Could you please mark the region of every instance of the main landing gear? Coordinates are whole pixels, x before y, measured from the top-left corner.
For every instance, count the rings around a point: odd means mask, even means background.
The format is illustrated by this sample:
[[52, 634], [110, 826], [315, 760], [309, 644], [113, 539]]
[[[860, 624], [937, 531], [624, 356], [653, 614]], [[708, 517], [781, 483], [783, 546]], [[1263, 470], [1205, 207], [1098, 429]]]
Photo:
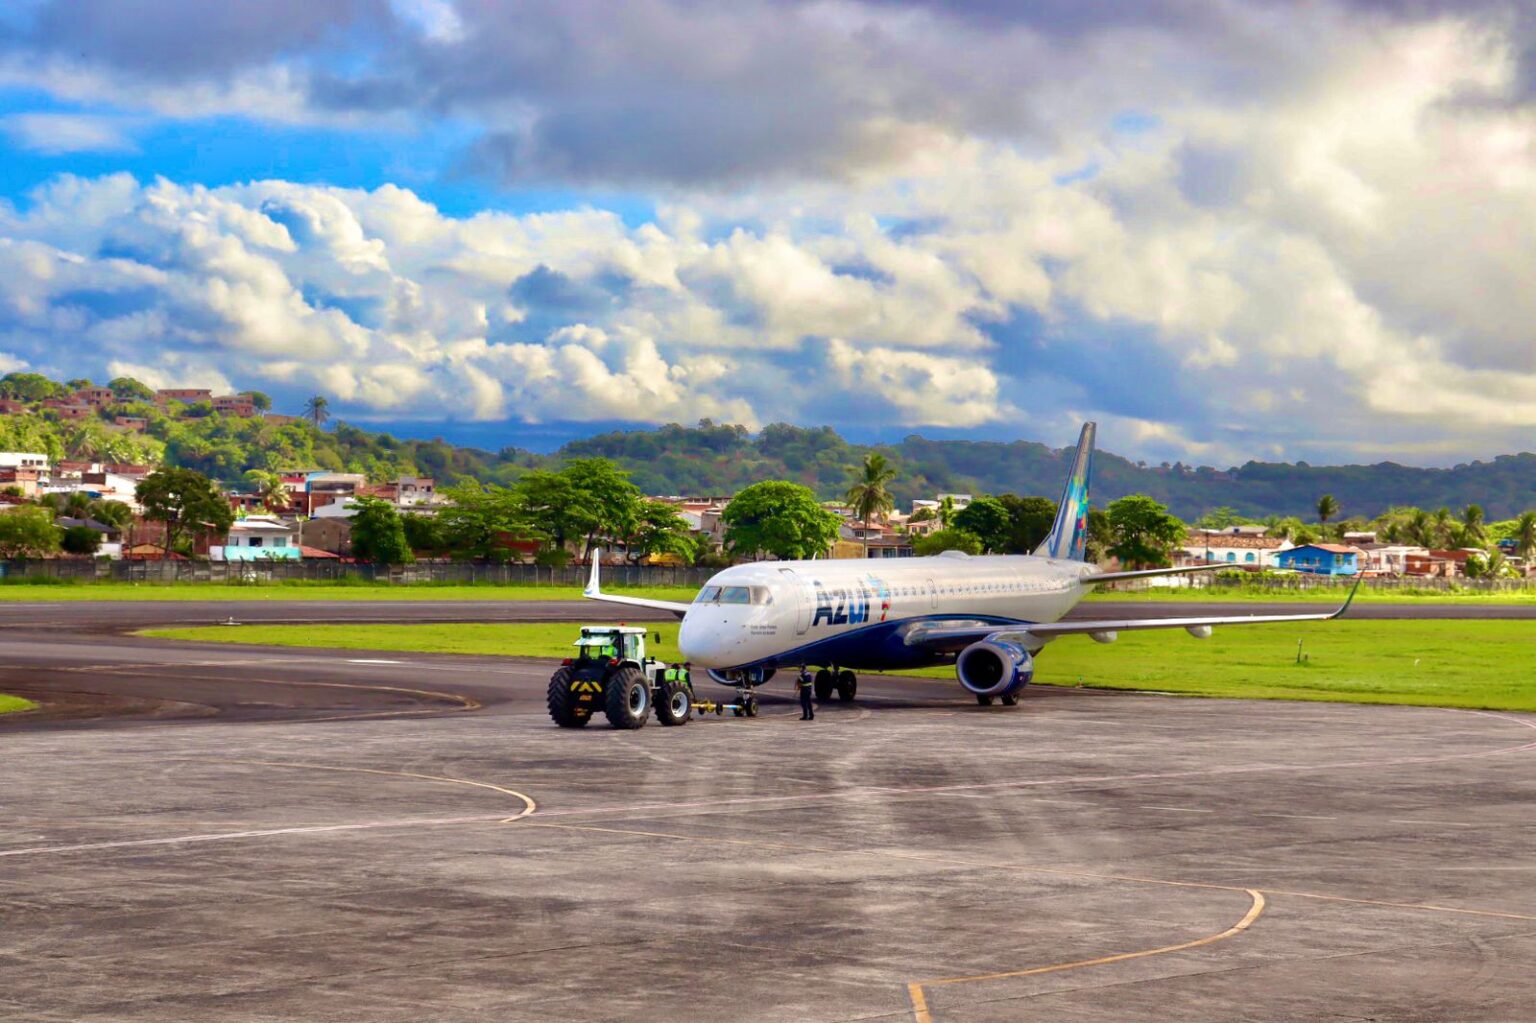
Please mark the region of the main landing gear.
[[1018, 698], [1017, 694], [1007, 694], [995, 697], [991, 695], [977, 695], [977, 701], [980, 706], [991, 706], [996, 698], [1005, 706], [1015, 706], [1018, 702]]
[[814, 693], [818, 702], [828, 702], [835, 691], [839, 701], [846, 703], [854, 701], [857, 691], [857, 678], [854, 672], [844, 669], [840, 670], [835, 667], [818, 669], [813, 680]]

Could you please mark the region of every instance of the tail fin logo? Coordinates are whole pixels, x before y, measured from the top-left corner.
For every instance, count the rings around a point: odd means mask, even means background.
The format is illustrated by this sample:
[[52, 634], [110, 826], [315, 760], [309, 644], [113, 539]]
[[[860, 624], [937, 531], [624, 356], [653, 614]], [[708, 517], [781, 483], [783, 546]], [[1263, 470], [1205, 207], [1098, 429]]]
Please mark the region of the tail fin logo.
[[1051, 531], [1035, 553], [1039, 555], [1057, 559], [1085, 560], [1089, 507], [1089, 491], [1096, 424], [1084, 423], [1070, 472]]

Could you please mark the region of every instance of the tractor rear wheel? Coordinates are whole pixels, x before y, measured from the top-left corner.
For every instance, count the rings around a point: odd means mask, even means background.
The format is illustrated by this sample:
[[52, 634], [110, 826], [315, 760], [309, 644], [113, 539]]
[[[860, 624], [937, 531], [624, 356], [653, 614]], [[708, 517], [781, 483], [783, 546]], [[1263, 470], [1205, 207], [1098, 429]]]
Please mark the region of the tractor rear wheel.
[[547, 690], [547, 703], [550, 716], [557, 725], [563, 728], [580, 728], [588, 724], [592, 711], [578, 705], [571, 690], [572, 668], [565, 666], [558, 669], [552, 677]]
[[835, 678], [832, 672], [824, 668], [816, 672], [813, 683], [815, 699], [819, 702], [824, 702], [830, 699], [835, 683]]
[[652, 700], [646, 676], [635, 666], [625, 666], [611, 675], [606, 685], [605, 702], [606, 715], [611, 726], [617, 729], [638, 729], [645, 725], [650, 715]]
[[659, 691], [656, 709], [657, 720], [664, 726], [675, 726], [684, 725], [689, 721], [693, 706], [692, 695], [688, 686], [680, 681], [664, 682]]
[[845, 703], [854, 701], [857, 690], [857, 679], [855, 673], [849, 670], [843, 670], [838, 673], [836, 681], [836, 689], [839, 701]]

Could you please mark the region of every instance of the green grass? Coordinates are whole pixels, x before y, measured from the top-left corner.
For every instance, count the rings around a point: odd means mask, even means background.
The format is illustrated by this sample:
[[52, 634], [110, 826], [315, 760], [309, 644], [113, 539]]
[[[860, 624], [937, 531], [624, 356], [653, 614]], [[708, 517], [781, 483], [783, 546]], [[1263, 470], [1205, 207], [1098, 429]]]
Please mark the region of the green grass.
[[[1153, 588], [1130, 591], [1100, 590], [1088, 596], [1086, 601], [1141, 602], [1304, 602], [1336, 605], [1342, 603], [1350, 590], [1347, 584], [1335, 588], [1275, 589], [1252, 587], [1217, 587], [1193, 589], [1175, 588]], [[1491, 591], [1464, 590], [1449, 592], [1431, 589], [1393, 590], [1378, 590], [1365, 583], [1356, 597], [1357, 602], [1392, 604], [1437, 603], [1479, 605], [1518, 604], [1536, 604], [1536, 588], [1525, 591]]]
[[[1081, 636], [1051, 642], [1037, 659], [1036, 681], [1042, 684], [1164, 691], [1216, 697], [1337, 701], [1536, 711], [1536, 624], [1517, 621], [1346, 621], [1218, 629], [1210, 640], [1198, 641], [1177, 630], [1128, 633], [1107, 647]], [[567, 655], [576, 633], [576, 623], [466, 624], [200, 627], [148, 630], [144, 635], [187, 640], [368, 650], [559, 657]], [[647, 626], [664, 637], [652, 650], [663, 658], [676, 657], [676, 623]], [[917, 674], [952, 679], [952, 669], [938, 667]], [[1296, 663], [1298, 639], [1306, 660]]]
[[[396, 625], [346, 624], [293, 626], [287, 625], [250, 625], [146, 629], [137, 634], [160, 638], [212, 642], [347, 649], [542, 657], [569, 657], [581, 623], [425, 623]], [[678, 622], [644, 624], [649, 631], [647, 652], [664, 659], [677, 657]], [[598, 609], [591, 623], [597, 623], [612, 615]], [[656, 644], [654, 637], [659, 631], [663, 642]]]
[[13, 713], [35, 709], [37, 705], [35, 702], [22, 698], [5, 694], [0, 694], [0, 714]]
[[[121, 600], [146, 601], [245, 600], [415, 600], [575, 600], [581, 597], [580, 587], [556, 586], [455, 584], [392, 584], [322, 583], [307, 581], [242, 584], [192, 582], [164, 583], [95, 582], [52, 585], [24, 584], [20, 580], [0, 583], [0, 601], [98, 601]], [[698, 592], [694, 587], [611, 587], [612, 592], [664, 600], [691, 601]]]

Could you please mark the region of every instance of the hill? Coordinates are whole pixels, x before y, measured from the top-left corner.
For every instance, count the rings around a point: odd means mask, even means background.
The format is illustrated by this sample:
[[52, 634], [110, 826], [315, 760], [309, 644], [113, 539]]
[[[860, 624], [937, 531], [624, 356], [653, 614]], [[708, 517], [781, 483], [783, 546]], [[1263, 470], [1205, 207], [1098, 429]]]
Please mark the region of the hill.
[[[801, 481], [826, 499], [842, 496], [851, 469], [871, 450], [882, 451], [899, 470], [891, 489], [901, 504], [939, 492], [1012, 493], [1057, 496], [1067, 470], [1068, 452], [1031, 441], [999, 442], [933, 440], [913, 435], [894, 445], [853, 445], [831, 428], [773, 424], [754, 435], [743, 426], [711, 423], [609, 432], [571, 442], [548, 456], [509, 447], [495, 453], [436, 440], [407, 440], [341, 423], [325, 430], [294, 416], [222, 413], [210, 403], [166, 400], [137, 381], [122, 377], [108, 385], [112, 392], [82, 412], [72, 396], [91, 388], [90, 381], [53, 382], [37, 375], [14, 373], [0, 379], [0, 398], [15, 403], [0, 418], [0, 451], [40, 451], [59, 458], [160, 462], [190, 467], [222, 481], [238, 481], [247, 470], [311, 468], [364, 473], [376, 481], [417, 474], [449, 483], [468, 478], [505, 484], [529, 468], [550, 468], [576, 457], [608, 457], [628, 469], [641, 490], [654, 494], [728, 494], [764, 478]], [[1373, 517], [1396, 504], [1433, 508], [1481, 503], [1490, 519], [1508, 518], [1536, 505], [1536, 454], [1522, 453], [1440, 470], [1390, 464], [1335, 466], [1252, 462], [1224, 470], [1178, 464], [1150, 467], [1101, 450], [1095, 460], [1094, 494], [1097, 505], [1131, 493], [1151, 494], [1187, 521], [1224, 505], [1245, 516], [1292, 515], [1311, 520], [1318, 496], [1329, 492], [1338, 499], [1343, 515]], [[144, 420], [132, 430], [118, 424], [123, 416]], [[266, 396], [247, 391], [259, 408]]]

